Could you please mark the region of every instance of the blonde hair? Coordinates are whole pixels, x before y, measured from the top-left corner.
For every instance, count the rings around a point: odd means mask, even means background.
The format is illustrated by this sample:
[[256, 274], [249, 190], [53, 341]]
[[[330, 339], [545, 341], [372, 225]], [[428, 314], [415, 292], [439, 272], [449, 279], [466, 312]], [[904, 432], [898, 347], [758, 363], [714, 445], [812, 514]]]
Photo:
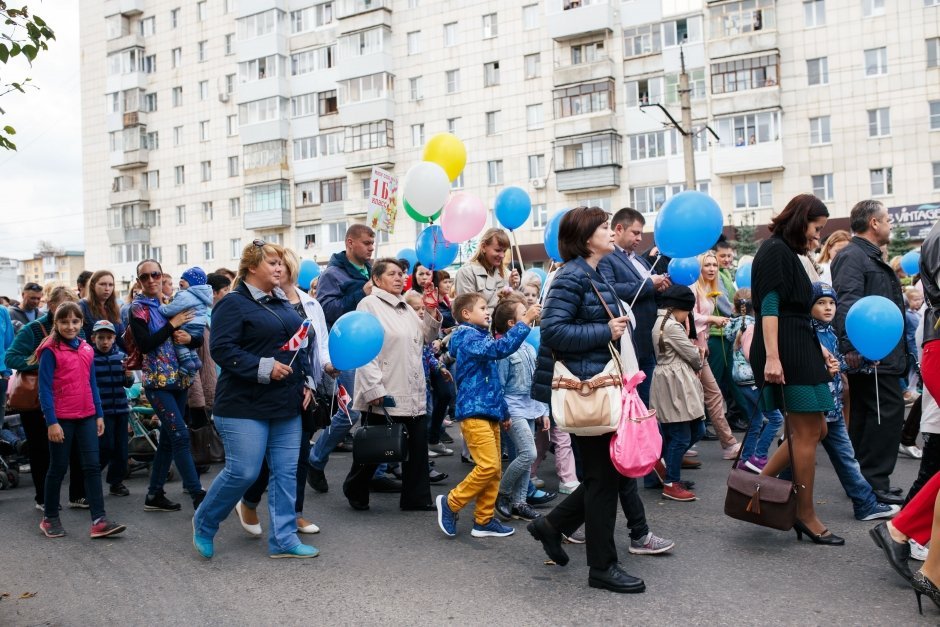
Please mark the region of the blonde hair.
[[295, 252], [288, 248], [284, 248], [282, 256], [283, 264], [285, 269], [289, 275], [291, 284], [297, 283], [299, 272], [300, 262], [299, 258]]
[[699, 255], [700, 274], [695, 284], [696, 290], [707, 296], [710, 292], [721, 291], [718, 275], [716, 274], [715, 278], [710, 284], [706, 282], [701, 272], [704, 267], [707, 258], [712, 257], [715, 261], [716, 265], [718, 265], [717, 257], [715, 251], [711, 250]]
[[[54, 314], [55, 310], [57, 306], [65, 302], [78, 302], [78, 297], [70, 287], [64, 284], [59, 283], [51, 287], [48, 292], [48, 296], [46, 297], [47, 309]], [[56, 307], [52, 307], [53, 303]]]
[[851, 241], [851, 235], [848, 231], [842, 230], [836, 230], [827, 237], [820, 250], [820, 253], [817, 260], [820, 263], [824, 263], [831, 262], [833, 257], [832, 248], [837, 244], [843, 242], [847, 243]]
[[476, 252], [470, 261], [479, 264], [488, 272], [498, 271], [502, 277], [506, 276], [505, 268], [507, 263], [505, 257], [502, 265], [498, 268], [490, 266], [484, 251], [484, 247], [495, 243], [505, 249], [510, 249], [510, 241], [509, 237], [504, 230], [494, 227], [486, 230], [481, 237], [479, 246]]
[[52, 292], [59, 288], [63, 287], [71, 291], [71, 287], [64, 282], [60, 281], [49, 281], [44, 284], [43, 289], [43, 300], [48, 303], [51, 297]]
[[244, 281], [248, 274], [250, 269], [257, 268], [267, 257], [277, 257], [283, 259], [285, 249], [277, 244], [265, 243], [259, 246], [252, 242], [244, 247], [239, 263], [237, 275], [234, 283], [236, 286]]

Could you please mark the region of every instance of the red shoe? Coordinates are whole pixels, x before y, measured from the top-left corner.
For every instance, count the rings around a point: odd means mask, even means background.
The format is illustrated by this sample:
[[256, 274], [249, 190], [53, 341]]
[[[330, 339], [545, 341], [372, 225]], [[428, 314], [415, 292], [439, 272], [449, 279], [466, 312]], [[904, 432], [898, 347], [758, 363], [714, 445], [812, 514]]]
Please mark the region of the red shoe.
[[126, 530], [126, 526], [124, 525], [109, 521], [105, 518], [101, 518], [91, 526], [90, 535], [91, 538], [101, 538], [119, 534]]
[[664, 480], [666, 475], [666, 467], [664, 461], [660, 458], [656, 463], [653, 468], [653, 473], [655, 474], [661, 485], [664, 484]]
[[697, 500], [697, 496], [692, 492], [682, 487], [679, 481], [671, 484], [664, 484], [663, 489], [662, 496], [667, 499], [678, 501], [692, 501]]

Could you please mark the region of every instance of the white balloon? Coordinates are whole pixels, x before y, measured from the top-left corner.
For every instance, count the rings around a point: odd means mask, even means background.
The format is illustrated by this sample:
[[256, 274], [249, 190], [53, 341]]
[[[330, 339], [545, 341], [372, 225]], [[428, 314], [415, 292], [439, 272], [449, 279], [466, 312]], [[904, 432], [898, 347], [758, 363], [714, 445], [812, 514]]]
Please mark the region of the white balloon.
[[404, 198], [415, 211], [423, 216], [430, 217], [439, 212], [446, 202], [450, 191], [450, 181], [446, 172], [440, 165], [430, 162], [420, 162], [411, 167], [406, 176], [403, 192]]

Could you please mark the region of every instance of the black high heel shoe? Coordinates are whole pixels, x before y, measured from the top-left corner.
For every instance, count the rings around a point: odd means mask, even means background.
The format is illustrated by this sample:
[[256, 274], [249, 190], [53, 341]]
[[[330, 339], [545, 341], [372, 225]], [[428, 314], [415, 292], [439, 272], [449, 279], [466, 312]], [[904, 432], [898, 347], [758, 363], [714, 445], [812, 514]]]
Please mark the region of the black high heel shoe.
[[921, 595], [927, 595], [939, 609], [940, 607], [940, 589], [928, 578], [921, 572], [921, 571], [917, 571], [912, 577], [911, 584], [915, 592], [918, 605], [919, 613], [923, 615], [921, 599]]
[[811, 541], [815, 544], [823, 545], [840, 546], [845, 544], [844, 538], [837, 536], [826, 529], [822, 534], [815, 534], [806, 527], [801, 521], [797, 520], [794, 524], [794, 529], [796, 532], [798, 540], [801, 541], [804, 534], [808, 536]]

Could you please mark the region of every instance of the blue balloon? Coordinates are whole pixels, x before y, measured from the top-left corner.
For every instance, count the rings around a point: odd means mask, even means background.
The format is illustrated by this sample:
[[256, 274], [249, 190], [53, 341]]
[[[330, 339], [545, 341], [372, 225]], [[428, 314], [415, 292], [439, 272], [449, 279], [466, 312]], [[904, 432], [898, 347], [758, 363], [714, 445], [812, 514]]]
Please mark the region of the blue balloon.
[[306, 259], [301, 261], [297, 279], [298, 285], [304, 290], [309, 290], [311, 282], [321, 274], [321, 270], [318, 264], [314, 260]]
[[334, 324], [329, 334], [328, 343], [329, 352], [332, 365], [339, 370], [351, 370], [361, 367], [370, 362], [378, 355], [382, 348], [384, 340], [384, 330], [378, 319], [372, 314], [361, 311], [352, 311], [341, 316]]
[[655, 221], [654, 234], [655, 242], [661, 253], [669, 257], [691, 257], [696, 256], [710, 249], [722, 233], [723, 221], [720, 207], [709, 195], [696, 191], [683, 191], [669, 199], [660, 210]]
[[697, 257], [689, 257], [685, 258], [672, 258], [668, 265], [668, 272], [670, 280], [674, 283], [686, 286], [691, 286], [696, 282], [700, 274], [700, 264]]
[[410, 270], [413, 271], [415, 266], [418, 262], [418, 258], [416, 253], [414, 249], [410, 248], [404, 248], [397, 253], [396, 258], [400, 259], [404, 259], [408, 261], [410, 265]]
[[912, 250], [901, 257], [900, 264], [901, 267], [907, 275], [912, 276], [919, 273], [919, 265], [921, 254], [919, 250]]
[[418, 236], [415, 248], [418, 261], [424, 266], [431, 270], [442, 270], [453, 263], [459, 253], [459, 244], [448, 242], [444, 237], [442, 228], [438, 225], [433, 225], [424, 229]]
[[531, 272], [539, 277], [541, 285], [544, 289], [545, 282], [547, 276], [545, 271], [540, 268], [534, 267], [530, 269], [530, 273]]
[[496, 198], [494, 210], [497, 219], [502, 226], [511, 231], [523, 225], [528, 219], [531, 213], [531, 201], [527, 192], [518, 187], [507, 187], [500, 192]]
[[559, 251], [558, 244], [558, 238], [560, 222], [562, 218], [570, 209], [566, 208], [553, 216], [547, 224], [544, 233], [544, 246], [549, 257], [556, 262], [560, 263], [564, 261]]
[[845, 322], [846, 333], [857, 351], [868, 360], [875, 361], [885, 358], [893, 351], [901, 339], [904, 329], [904, 317], [899, 307], [893, 301], [881, 296], [866, 296], [857, 301], [848, 311]]
[[735, 278], [735, 282], [739, 288], [751, 288], [752, 263], [746, 263], [738, 268]]
[[529, 343], [535, 350], [537, 354], [540, 346], [540, 328], [536, 326], [537, 327], [532, 327], [529, 333], [525, 339], [525, 342]]

